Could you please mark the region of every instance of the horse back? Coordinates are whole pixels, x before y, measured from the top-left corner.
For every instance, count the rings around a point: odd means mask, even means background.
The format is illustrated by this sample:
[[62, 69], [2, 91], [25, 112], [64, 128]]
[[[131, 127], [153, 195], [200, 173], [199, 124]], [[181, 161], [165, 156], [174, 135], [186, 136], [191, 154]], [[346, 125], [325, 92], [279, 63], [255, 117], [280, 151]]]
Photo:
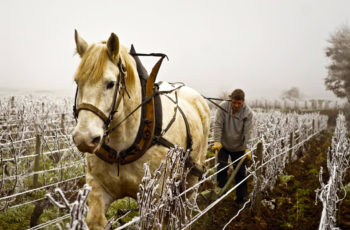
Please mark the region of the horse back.
[[193, 142], [191, 157], [198, 164], [203, 164], [205, 157], [207, 148], [210, 120], [210, 110], [208, 104], [200, 94], [192, 88], [184, 86], [175, 92], [161, 97], [162, 102], [163, 120], [163, 129], [165, 129], [172, 118], [174, 117], [176, 104], [166, 97], [169, 97], [176, 101], [176, 93], [177, 97], [178, 105], [184, 113], [185, 117], [183, 117], [180, 112], [176, 112], [176, 120], [173, 125], [165, 135], [165, 138], [171, 142], [185, 148], [186, 146], [186, 140], [187, 136], [185, 123], [184, 119], [187, 119], [189, 126]]

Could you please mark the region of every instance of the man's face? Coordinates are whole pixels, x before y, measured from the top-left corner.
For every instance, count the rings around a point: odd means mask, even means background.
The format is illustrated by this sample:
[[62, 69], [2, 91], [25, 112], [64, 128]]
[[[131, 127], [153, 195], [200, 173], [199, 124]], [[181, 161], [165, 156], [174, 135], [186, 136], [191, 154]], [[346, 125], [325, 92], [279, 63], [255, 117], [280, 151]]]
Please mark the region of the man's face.
[[232, 98], [231, 100], [232, 104], [232, 107], [233, 113], [237, 113], [242, 107], [244, 103], [244, 100], [237, 100]]

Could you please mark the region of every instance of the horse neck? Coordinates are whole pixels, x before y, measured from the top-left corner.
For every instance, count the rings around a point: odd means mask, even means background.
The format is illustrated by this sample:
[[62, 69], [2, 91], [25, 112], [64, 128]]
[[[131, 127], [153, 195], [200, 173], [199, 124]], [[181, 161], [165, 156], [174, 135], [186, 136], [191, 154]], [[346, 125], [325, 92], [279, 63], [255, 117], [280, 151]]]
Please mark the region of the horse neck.
[[[125, 62], [126, 67], [127, 71], [126, 80], [126, 88], [127, 92], [124, 92], [120, 107], [121, 107], [115, 115], [116, 118], [114, 124], [112, 126], [118, 123], [128, 116], [137, 106], [141, 104], [142, 100], [141, 96], [142, 92], [141, 85], [137, 71], [135, 61], [129, 54], [125, 53], [122, 57]], [[111, 144], [116, 150], [120, 151], [125, 149], [131, 145], [136, 137], [140, 123], [141, 115], [141, 108], [140, 108], [125, 120], [121, 124], [110, 136], [111, 140]]]

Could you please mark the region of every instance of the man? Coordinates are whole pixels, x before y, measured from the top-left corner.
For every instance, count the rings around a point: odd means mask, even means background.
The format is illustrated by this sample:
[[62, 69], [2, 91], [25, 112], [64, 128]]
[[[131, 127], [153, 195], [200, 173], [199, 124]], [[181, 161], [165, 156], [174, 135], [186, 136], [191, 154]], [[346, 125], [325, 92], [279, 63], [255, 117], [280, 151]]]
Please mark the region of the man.
[[[224, 101], [219, 105], [223, 108], [217, 110], [214, 126], [214, 144], [211, 149], [219, 151], [218, 158], [219, 164], [217, 169], [218, 171], [228, 165], [228, 156], [230, 156], [232, 162], [244, 155], [247, 147], [247, 143], [250, 139], [252, 124], [253, 112], [249, 106], [244, 103], [245, 95], [241, 89], [236, 89], [230, 94], [231, 101]], [[237, 198], [236, 203], [240, 205], [245, 202], [247, 194], [247, 181], [244, 181], [237, 189], [236, 194]], [[244, 161], [235, 177], [235, 183], [237, 184], [245, 178], [246, 171], [245, 167], [245, 163]], [[219, 187], [224, 187], [227, 181], [227, 168], [218, 174], [217, 178]], [[234, 168], [239, 163], [239, 159], [234, 165]], [[221, 109], [227, 110], [225, 112]]]

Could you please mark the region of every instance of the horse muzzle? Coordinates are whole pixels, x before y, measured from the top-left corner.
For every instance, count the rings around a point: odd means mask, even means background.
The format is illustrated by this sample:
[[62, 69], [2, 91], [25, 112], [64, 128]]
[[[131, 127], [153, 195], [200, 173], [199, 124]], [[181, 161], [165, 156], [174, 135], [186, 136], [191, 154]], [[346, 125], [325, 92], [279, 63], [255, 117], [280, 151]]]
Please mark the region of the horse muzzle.
[[100, 135], [90, 138], [84, 138], [76, 133], [72, 133], [74, 134], [72, 135], [74, 144], [75, 144], [79, 151], [84, 152], [93, 153], [99, 148], [102, 138]]

